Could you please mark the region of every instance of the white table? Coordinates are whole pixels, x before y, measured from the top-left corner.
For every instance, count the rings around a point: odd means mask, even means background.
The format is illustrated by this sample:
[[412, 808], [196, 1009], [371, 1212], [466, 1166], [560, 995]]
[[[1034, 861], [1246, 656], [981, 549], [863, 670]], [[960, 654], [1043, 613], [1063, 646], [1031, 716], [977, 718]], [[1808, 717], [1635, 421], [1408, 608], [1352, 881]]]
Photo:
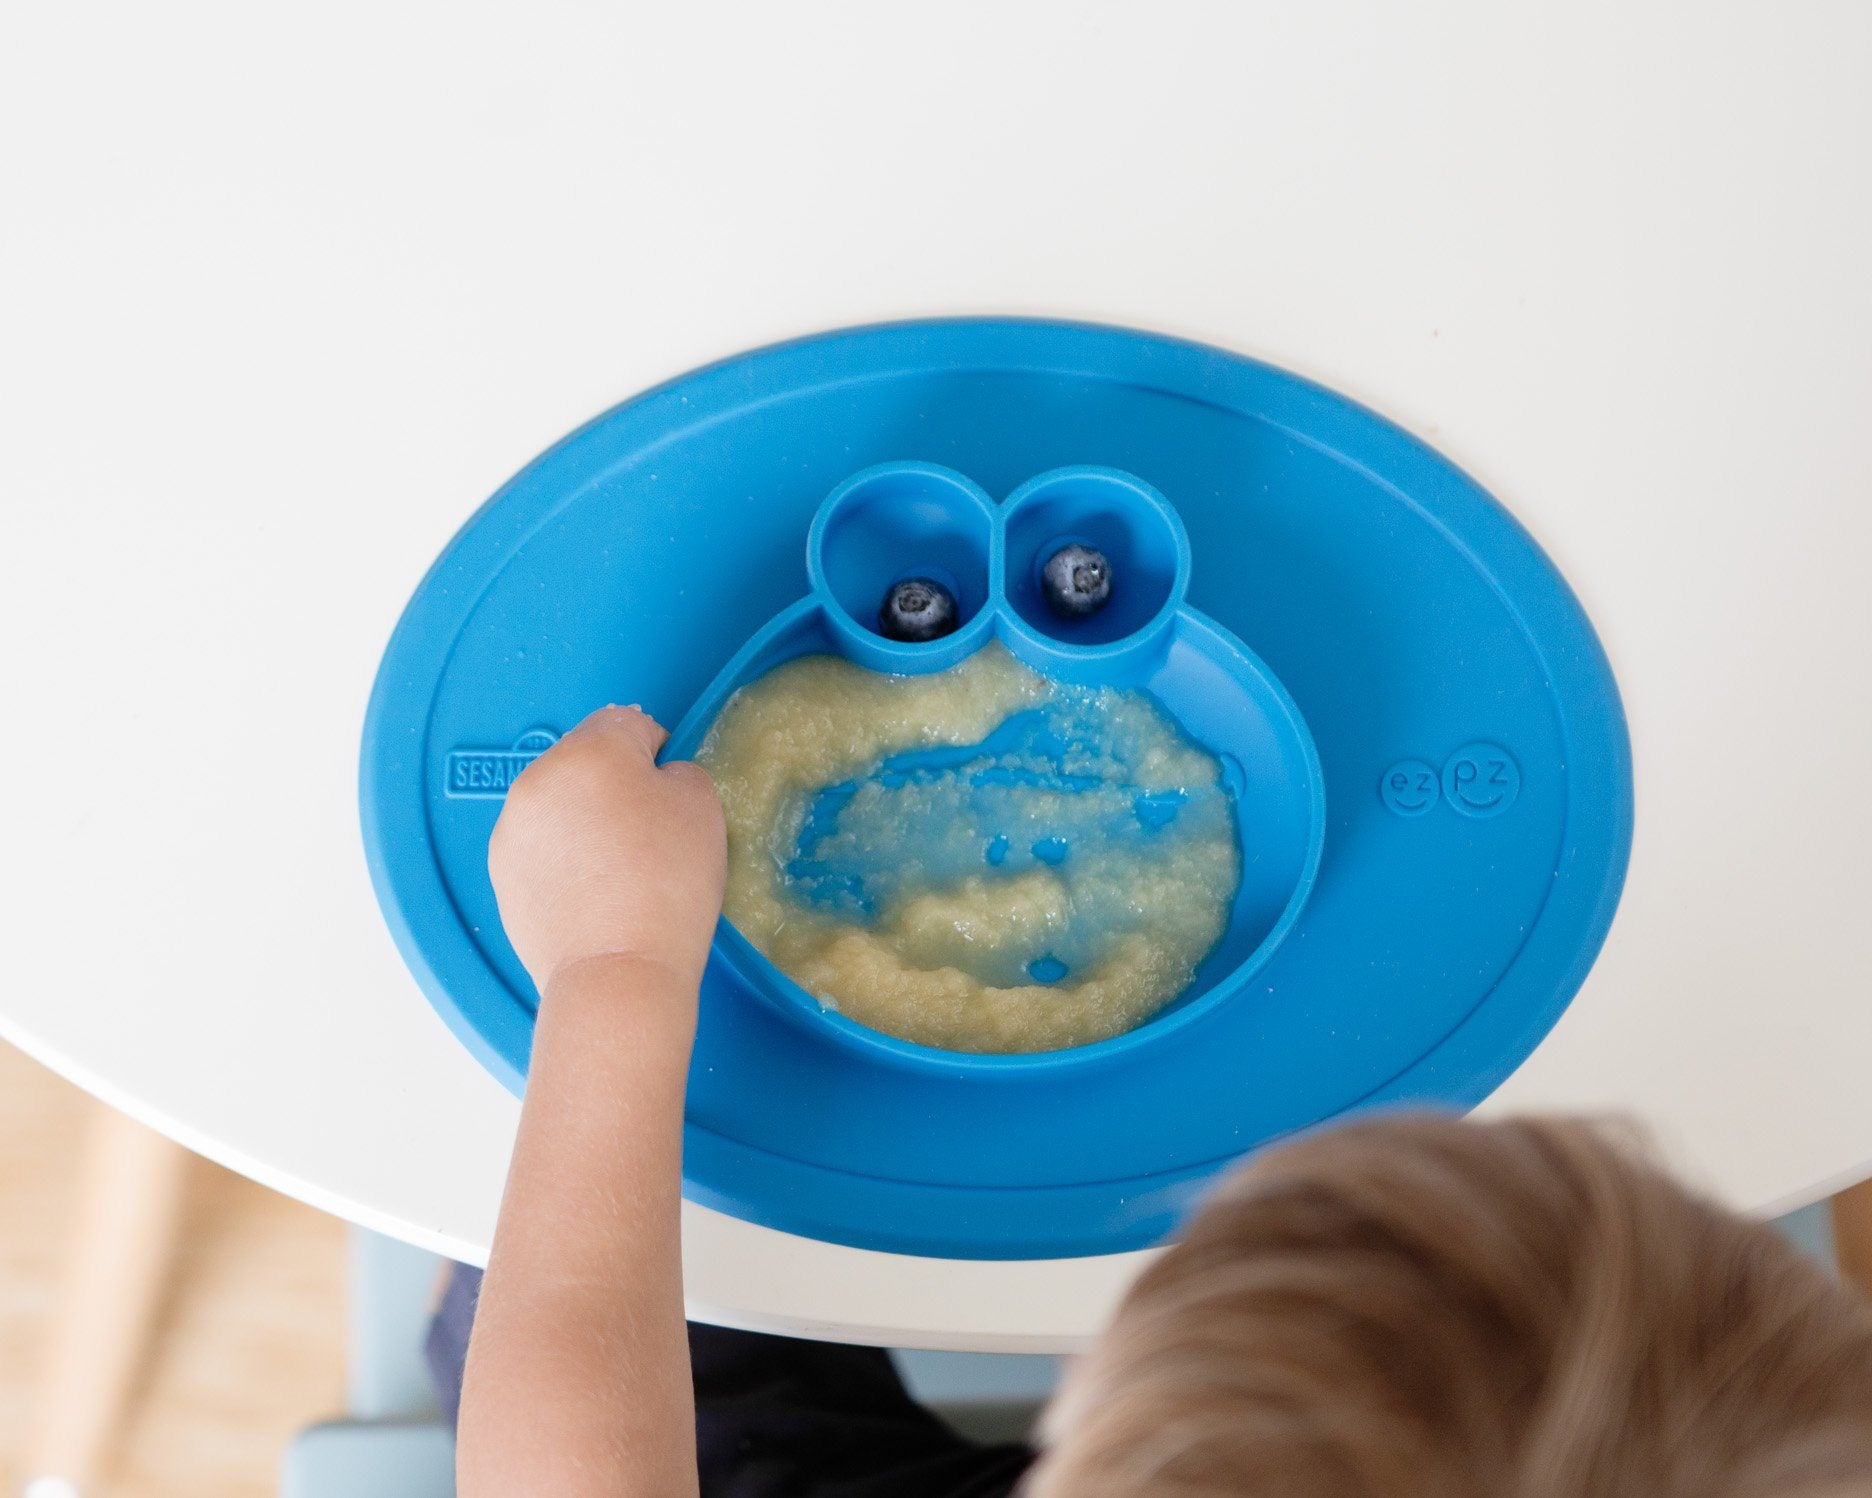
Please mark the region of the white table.
[[[1627, 895], [1607, 949], [1567, 1018], [1488, 1106], [1624, 1109], [1654, 1127], [1672, 1157], [1731, 1201], [1761, 1211], [1798, 1204], [1872, 1172], [1872, 879], [1872, 625], [1866, 604], [1872, 501], [1872, 10], [1857, 3], [1563, 6], [1536, 20], [1478, 2], [1441, 5], [760, 7], [734, 20], [693, 7], [246, 6], [41, 8], [16, 16], [0, 66], [0, 617], [6, 643], [6, 957], [0, 1032], [86, 1087], [211, 1157], [345, 1217], [473, 1261], [485, 1254], [517, 1107], [443, 1031], [394, 953], [367, 887], [354, 810], [359, 721], [378, 655], [409, 591], [456, 526], [499, 482], [560, 433], [644, 385], [731, 350], [823, 327], [911, 314], [1001, 310], [1125, 322], [1206, 339], [1295, 368], [1379, 407], [1463, 463], [1524, 519], [1576, 584], [1625, 688], [1638, 760], [1639, 828]], [[690, 1208], [685, 1239], [693, 1311], [729, 1323], [903, 1344], [1046, 1351], [1095, 1330], [1141, 1257], [1008, 1264], [920, 1261], [812, 1243]]]

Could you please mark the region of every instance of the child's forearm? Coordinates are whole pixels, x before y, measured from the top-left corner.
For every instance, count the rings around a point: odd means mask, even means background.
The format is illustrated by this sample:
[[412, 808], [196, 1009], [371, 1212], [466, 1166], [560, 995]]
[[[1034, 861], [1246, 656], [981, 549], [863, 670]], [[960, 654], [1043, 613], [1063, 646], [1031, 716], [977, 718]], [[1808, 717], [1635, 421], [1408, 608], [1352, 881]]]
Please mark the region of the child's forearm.
[[673, 1497], [696, 1491], [693, 1401], [682, 1297], [679, 1224], [683, 1092], [694, 1022], [695, 988], [684, 975], [638, 959], [603, 957], [586, 960], [555, 979], [540, 1008], [523, 1115], [477, 1315], [464, 1386], [457, 1474], [462, 1498], [535, 1493]]

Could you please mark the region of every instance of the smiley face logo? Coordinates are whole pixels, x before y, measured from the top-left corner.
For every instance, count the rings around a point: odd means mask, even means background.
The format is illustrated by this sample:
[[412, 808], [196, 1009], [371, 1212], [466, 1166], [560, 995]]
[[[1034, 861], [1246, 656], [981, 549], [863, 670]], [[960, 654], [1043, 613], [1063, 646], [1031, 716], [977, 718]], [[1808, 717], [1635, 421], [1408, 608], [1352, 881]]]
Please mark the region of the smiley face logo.
[[1443, 795], [1454, 809], [1466, 816], [1479, 819], [1492, 818], [1505, 812], [1518, 797], [1521, 781], [1519, 768], [1508, 752], [1488, 742], [1476, 742], [1456, 751], [1444, 765], [1441, 784]]
[[1420, 817], [1434, 808], [1440, 798], [1441, 790], [1437, 770], [1420, 760], [1408, 759], [1397, 762], [1384, 772], [1379, 785], [1381, 798], [1387, 809], [1400, 817], [1409, 818]]

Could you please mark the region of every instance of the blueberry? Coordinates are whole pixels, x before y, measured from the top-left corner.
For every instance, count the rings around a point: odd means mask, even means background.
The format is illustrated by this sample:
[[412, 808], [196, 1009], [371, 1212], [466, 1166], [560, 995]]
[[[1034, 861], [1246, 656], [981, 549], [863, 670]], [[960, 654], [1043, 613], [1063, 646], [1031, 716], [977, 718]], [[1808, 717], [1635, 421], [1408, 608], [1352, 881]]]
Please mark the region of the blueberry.
[[1104, 554], [1088, 546], [1072, 543], [1062, 547], [1047, 560], [1042, 570], [1042, 590], [1047, 603], [1055, 613], [1069, 617], [1089, 616], [1103, 608], [1109, 600], [1112, 586], [1111, 568]]
[[937, 639], [954, 632], [958, 626], [958, 611], [953, 594], [940, 583], [928, 578], [913, 577], [897, 582], [888, 591], [879, 610], [880, 632], [889, 639], [907, 642], [923, 642]]

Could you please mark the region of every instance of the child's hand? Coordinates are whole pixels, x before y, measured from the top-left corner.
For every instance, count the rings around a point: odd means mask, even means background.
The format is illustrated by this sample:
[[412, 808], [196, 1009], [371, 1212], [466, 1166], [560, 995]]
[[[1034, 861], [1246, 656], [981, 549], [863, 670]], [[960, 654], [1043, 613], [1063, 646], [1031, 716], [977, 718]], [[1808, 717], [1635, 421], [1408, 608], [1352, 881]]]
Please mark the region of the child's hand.
[[506, 934], [544, 997], [555, 976], [584, 959], [608, 955], [640, 959], [670, 971], [693, 993], [702, 971], [722, 901], [726, 836], [720, 803], [707, 773], [693, 763], [654, 764], [667, 733], [638, 708], [606, 707], [590, 716], [524, 771], [512, 785], [489, 847], [489, 868]]

